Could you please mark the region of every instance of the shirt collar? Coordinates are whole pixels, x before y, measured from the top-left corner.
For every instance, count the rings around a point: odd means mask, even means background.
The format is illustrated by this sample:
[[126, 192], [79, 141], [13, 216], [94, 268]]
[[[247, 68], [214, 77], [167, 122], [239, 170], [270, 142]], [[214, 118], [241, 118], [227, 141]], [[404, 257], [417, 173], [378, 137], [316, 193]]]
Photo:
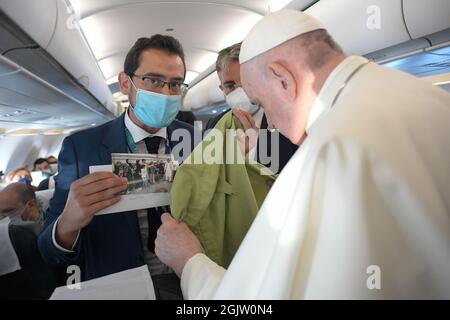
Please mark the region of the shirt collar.
[[264, 114], [264, 110], [261, 106], [258, 111], [253, 115], [253, 119], [255, 120], [255, 123], [258, 128], [260, 128]]
[[148, 137], [158, 136], [164, 139], [167, 139], [167, 129], [166, 127], [162, 128], [155, 133], [156, 134], [151, 134], [145, 130], [136, 125], [130, 118], [128, 114], [128, 112], [126, 112], [124, 119], [126, 128], [127, 128], [133, 138], [134, 142], [136, 143], [141, 141]]
[[331, 109], [333, 101], [341, 88], [345, 83], [352, 72], [360, 66], [368, 61], [367, 59], [360, 56], [349, 56], [340, 63], [330, 74], [321, 89], [313, 104], [309, 115], [306, 129], [306, 133], [309, 134], [310, 129], [317, 120], [328, 111]]

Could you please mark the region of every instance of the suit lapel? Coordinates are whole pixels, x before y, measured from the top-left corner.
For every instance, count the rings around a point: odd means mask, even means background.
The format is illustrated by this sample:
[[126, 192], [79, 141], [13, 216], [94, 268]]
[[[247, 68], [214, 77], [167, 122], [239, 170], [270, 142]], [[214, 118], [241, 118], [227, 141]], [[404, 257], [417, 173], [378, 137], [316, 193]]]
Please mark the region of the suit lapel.
[[[101, 161], [104, 163], [110, 164], [112, 160], [110, 155], [113, 153], [128, 153], [128, 149], [126, 140], [125, 125], [124, 119], [125, 115], [124, 112], [120, 117], [112, 121], [106, 130], [102, 141], [100, 155]], [[119, 214], [114, 215], [116, 221], [122, 221], [123, 218], [127, 222], [130, 228], [130, 232], [135, 232], [135, 230], [139, 230], [139, 223], [137, 215], [137, 211], [130, 211], [119, 215]]]
[[125, 127], [124, 120], [125, 112], [120, 117], [110, 123], [110, 126], [105, 130], [105, 134], [103, 138], [102, 145], [102, 149], [100, 152], [101, 161], [105, 163], [111, 163], [111, 153], [127, 153], [128, 149], [126, 141]]

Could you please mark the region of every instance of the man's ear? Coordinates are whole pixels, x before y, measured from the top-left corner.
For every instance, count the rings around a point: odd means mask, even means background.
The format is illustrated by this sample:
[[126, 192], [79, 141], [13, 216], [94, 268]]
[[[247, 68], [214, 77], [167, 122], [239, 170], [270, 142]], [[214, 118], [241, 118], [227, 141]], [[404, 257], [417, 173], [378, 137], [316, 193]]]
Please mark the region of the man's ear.
[[286, 68], [282, 65], [278, 63], [272, 63], [268, 65], [269, 72], [269, 76], [273, 82], [274, 88], [280, 91], [287, 100], [292, 101], [296, 100], [297, 85], [294, 77], [292, 73]]
[[129, 76], [123, 72], [121, 72], [118, 77], [119, 81], [119, 85], [121, 93], [125, 95], [129, 95], [131, 93], [131, 89], [132, 85], [130, 81]]

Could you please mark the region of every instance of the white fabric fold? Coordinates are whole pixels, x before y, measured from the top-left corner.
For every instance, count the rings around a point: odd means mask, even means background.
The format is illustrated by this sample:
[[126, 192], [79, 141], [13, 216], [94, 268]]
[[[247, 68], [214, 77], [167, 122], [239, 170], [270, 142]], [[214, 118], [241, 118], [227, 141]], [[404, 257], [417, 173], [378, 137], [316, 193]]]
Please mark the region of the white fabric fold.
[[56, 289], [49, 300], [156, 300], [153, 283], [146, 264], [140, 267], [112, 274], [99, 278], [79, 283], [79, 290], [77, 286], [71, 283], [71, 287], [67, 286], [63, 286]]
[[17, 254], [12, 244], [9, 234], [9, 228], [10, 220], [8, 216], [7, 218], [0, 220], [0, 276], [8, 274], [16, 271], [21, 269], [21, 268]]

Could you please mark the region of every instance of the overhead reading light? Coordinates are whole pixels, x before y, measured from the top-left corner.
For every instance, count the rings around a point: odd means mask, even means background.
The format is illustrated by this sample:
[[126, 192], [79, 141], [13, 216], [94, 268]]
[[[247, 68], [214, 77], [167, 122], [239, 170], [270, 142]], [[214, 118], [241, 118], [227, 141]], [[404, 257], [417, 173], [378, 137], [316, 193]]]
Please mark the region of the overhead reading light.
[[42, 131], [38, 129], [15, 129], [17, 130], [8, 131], [7, 134], [9, 136], [31, 136], [41, 134]]
[[[36, 113], [25, 109], [22, 110], [18, 109], [13, 111], [7, 112], [0, 114], [0, 118], [9, 118], [22, 116], [27, 115], [34, 114]], [[11, 109], [10, 107], [9, 109]]]
[[65, 130], [61, 129], [55, 129], [51, 130], [47, 130], [40, 133], [40, 134], [48, 136], [57, 135], [63, 135], [65, 132]]

